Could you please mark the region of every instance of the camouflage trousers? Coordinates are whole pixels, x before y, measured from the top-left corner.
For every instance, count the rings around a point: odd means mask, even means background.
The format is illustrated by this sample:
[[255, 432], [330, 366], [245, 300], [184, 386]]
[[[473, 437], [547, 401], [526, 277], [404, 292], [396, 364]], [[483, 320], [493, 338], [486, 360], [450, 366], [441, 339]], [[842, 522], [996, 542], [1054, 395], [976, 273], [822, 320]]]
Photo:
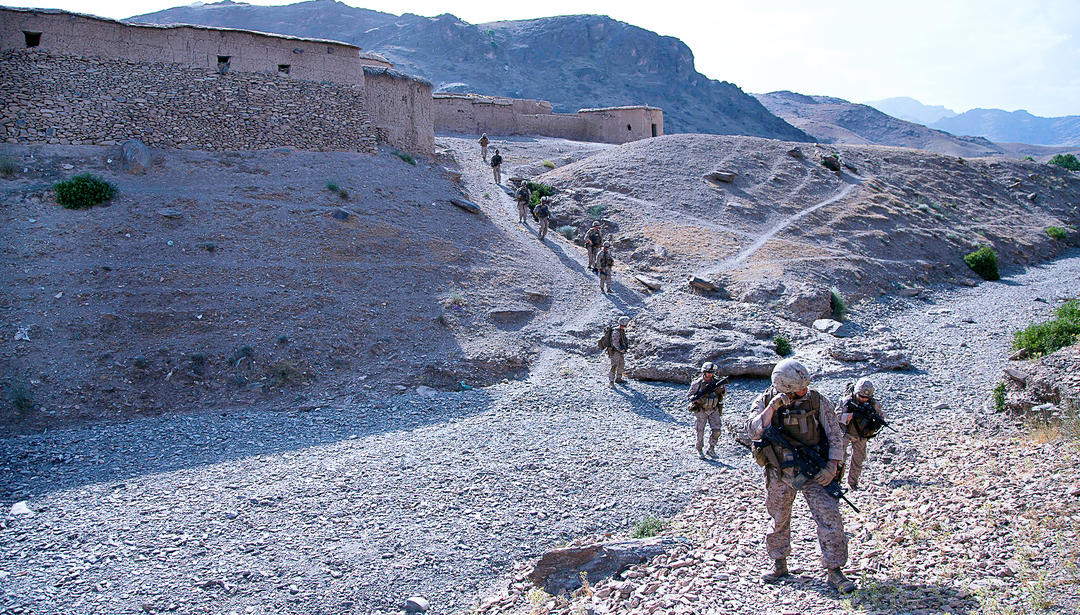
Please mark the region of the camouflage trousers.
[[492, 167], [494, 180], [496, 184], [501, 184], [501, 165], [497, 165]]
[[696, 450], [700, 452], [703, 448], [705, 428], [707, 424], [710, 428], [710, 448], [714, 447], [718, 441], [720, 436], [722, 423], [721, 420], [721, 414], [719, 410], [715, 409], [709, 411], [697, 411], [693, 412], [695, 418]]
[[486, 145], [482, 145], [481, 148], [482, 159], [486, 162], [487, 162], [487, 154], [488, 146]]
[[523, 200], [518, 200], [517, 203], [519, 215], [519, 223], [526, 223], [527, 202]]
[[624, 379], [624, 368], [625, 364], [624, 359], [625, 353], [617, 351], [609, 351], [609, 357], [611, 365], [609, 373], [609, 384], [614, 384], [615, 381]]
[[611, 292], [611, 272], [609, 271], [605, 272], [602, 268], [598, 273], [599, 280], [600, 284], [600, 288], [602, 293], [607, 293]]
[[588, 258], [588, 269], [595, 269], [595, 263], [599, 248], [595, 246], [587, 246]]
[[843, 521], [839, 511], [839, 502], [827, 494], [822, 487], [815, 482], [810, 482], [801, 490], [796, 490], [780, 479], [779, 472], [770, 466], [765, 471], [766, 493], [766, 508], [772, 520], [771, 530], [766, 534], [765, 541], [769, 557], [773, 559], [787, 558], [791, 552], [790, 522], [793, 503], [797, 493], [802, 493], [817, 527], [817, 535], [821, 553], [821, 564], [824, 569], [841, 568], [847, 563], [848, 555], [847, 541], [843, 527]]
[[540, 218], [539, 222], [538, 233], [538, 238], [542, 241], [546, 235], [548, 229], [549, 223], [548, 218]]
[[[847, 440], [851, 447], [850, 464], [847, 480], [849, 486], [857, 488], [867, 454], [867, 448], [868, 440], [848, 435]], [[838, 477], [842, 478], [843, 474], [843, 467], [838, 473]]]

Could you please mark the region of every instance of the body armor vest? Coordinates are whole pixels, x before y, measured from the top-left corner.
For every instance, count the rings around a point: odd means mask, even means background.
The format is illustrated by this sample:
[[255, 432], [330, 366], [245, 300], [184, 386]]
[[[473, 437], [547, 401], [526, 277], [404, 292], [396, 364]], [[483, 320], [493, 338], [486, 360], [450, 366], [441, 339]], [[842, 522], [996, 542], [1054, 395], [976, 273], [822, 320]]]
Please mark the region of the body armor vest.
[[[815, 448], [824, 459], [829, 457], [829, 442], [820, 418], [821, 406], [819, 392], [810, 389], [807, 394], [793, 403], [779, 408], [774, 413], [771, 425], [781, 431], [785, 438], [796, 447], [804, 445]], [[782, 479], [790, 484], [797, 472], [791, 465], [793, 460], [791, 452], [781, 446], [770, 443], [766, 443], [759, 447], [755, 447], [755, 458], [760, 465], [773, 467], [780, 470]], [[766, 404], [779, 393], [771, 385], [765, 392]]]
[[[722, 402], [726, 390], [724, 385], [718, 385], [708, 394], [694, 401], [694, 411], [711, 411], [717, 409]], [[704, 382], [704, 378], [700, 378], [694, 382], [698, 385], [696, 390], [699, 391], [709, 384]], [[714, 374], [713, 379], [717, 378]]]

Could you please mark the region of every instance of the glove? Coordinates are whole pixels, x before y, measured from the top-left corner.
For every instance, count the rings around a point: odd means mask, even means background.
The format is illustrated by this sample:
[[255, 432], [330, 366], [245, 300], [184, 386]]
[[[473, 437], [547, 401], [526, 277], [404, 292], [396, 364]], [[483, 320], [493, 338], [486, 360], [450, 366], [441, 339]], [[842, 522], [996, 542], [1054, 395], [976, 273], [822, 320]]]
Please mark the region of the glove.
[[791, 397], [788, 393], [780, 393], [772, 398], [769, 405], [775, 409], [784, 406], [789, 405], [793, 401]]
[[827, 466], [814, 477], [815, 482], [822, 486], [827, 486], [832, 482], [837, 473], [839, 462], [838, 460], [829, 460]]

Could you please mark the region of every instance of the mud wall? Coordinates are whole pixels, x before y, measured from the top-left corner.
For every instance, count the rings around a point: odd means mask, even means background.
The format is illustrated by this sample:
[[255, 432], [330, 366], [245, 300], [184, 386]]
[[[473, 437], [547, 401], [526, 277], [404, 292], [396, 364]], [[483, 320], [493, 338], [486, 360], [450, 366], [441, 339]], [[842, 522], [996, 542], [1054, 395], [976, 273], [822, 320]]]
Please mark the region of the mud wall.
[[427, 154], [434, 152], [434, 129], [432, 87], [429, 82], [386, 68], [365, 67], [366, 97], [366, 111], [376, 130], [379, 140], [409, 152]]
[[585, 117], [587, 136], [585, 140], [608, 143], [624, 143], [650, 137], [663, 135], [663, 115], [660, 109], [652, 107], [636, 106], [632, 107], [622, 107], [579, 110], [578, 115]]
[[232, 72], [220, 75], [216, 70], [158, 62], [150, 63], [55, 54], [35, 49], [0, 51], [0, 132], [7, 142], [110, 145], [136, 137], [151, 146], [213, 150], [251, 150], [287, 146], [316, 151], [376, 151], [376, 132], [367, 116], [364, 86], [287, 79], [272, 74]]

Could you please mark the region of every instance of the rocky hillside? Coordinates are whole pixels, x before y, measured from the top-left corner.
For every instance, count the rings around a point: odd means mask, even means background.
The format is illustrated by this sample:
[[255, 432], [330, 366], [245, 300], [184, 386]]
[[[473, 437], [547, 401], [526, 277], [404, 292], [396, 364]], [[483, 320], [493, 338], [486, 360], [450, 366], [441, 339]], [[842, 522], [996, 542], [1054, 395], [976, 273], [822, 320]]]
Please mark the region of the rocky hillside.
[[584, 107], [647, 104], [665, 109], [665, 131], [748, 135], [798, 141], [812, 140], [804, 133], [776, 117], [733, 84], [710, 79], [695, 70], [693, 52], [677, 38], [663, 36], [604, 16], [582, 15], [472, 25], [447, 13], [431, 18], [410, 14], [399, 16], [351, 7], [333, 0], [316, 0], [284, 6], [255, 6], [227, 1], [221, 3], [180, 7], [133, 17], [129, 20], [150, 23], [188, 23], [237, 28], [346, 41], [386, 56], [403, 70], [429, 79], [441, 90], [549, 100], [557, 112], [572, 112]]
[[834, 97], [805, 95], [787, 91], [778, 91], [765, 94], [756, 94], [756, 98], [770, 111], [814, 137], [818, 142], [862, 145], [873, 144], [915, 148], [959, 156], [985, 156], [1005, 153], [1002, 148], [982, 137], [955, 136], [964, 132], [953, 134], [896, 118], [867, 105], [858, 104]]
[[925, 105], [911, 97], [894, 97], [875, 101], [868, 101], [864, 103], [894, 117], [911, 122], [925, 125], [929, 125], [943, 118], [955, 116], [957, 112], [940, 105]]
[[1024, 110], [1010, 112], [997, 109], [974, 109], [952, 117], [943, 118], [932, 124], [931, 127], [951, 132], [984, 136], [994, 141], [1027, 143], [1039, 145], [1066, 146], [1080, 146], [1080, 115], [1057, 117], [1042, 117], [1033, 115]]

